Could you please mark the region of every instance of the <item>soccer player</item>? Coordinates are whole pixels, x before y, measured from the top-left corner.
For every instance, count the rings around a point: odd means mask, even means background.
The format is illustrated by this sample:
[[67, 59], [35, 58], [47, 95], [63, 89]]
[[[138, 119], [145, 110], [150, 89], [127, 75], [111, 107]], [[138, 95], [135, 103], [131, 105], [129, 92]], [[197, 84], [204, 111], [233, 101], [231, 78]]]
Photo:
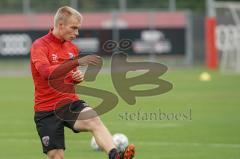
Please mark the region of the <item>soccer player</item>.
[[[125, 150], [124, 152], [118, 152], [112, 140], [112, 136], [108, 130], [104, 125], [98, 116], [82, 120], [78, 119], [85, 111], [96, 113], [85, 101], [79, 99], [78, 97], [72, 89], [76, 83], [77, 84], [84, 80], [84, 76], [77, 68], [78, 66], [93, 65], [98, 65], [101, 61], [100, 57], [95, 55], [88, 55], [78, 59], [78, 49], [71, 41], [76, 38], [78, 34], [78, 30], [81, 26], [83, 18], [79, 12], [72, 8], [67, 6], [59, 8], [54, 17], [54, 27], [50, 30], [48, 34], [36, 40], [32, 45], [30, 59], [32, 75], [35, 87], [35, 104], [34, 108], [35, 112], [34, 118], [39, 136], [42, 144], [43, 152], [47, 155], [49, 159], [63, 159], [65, 146], [64, 137], [64, 128], [65, 126], [73, 130], [75, 133], [83, 131], [91, 132], [95, 138], [98, 144], [108, 155], [109, 159], [131, 159], [134, 155], [134, 145], [130, 144]], [[73, 87], [62, 88], [66, 83]]]

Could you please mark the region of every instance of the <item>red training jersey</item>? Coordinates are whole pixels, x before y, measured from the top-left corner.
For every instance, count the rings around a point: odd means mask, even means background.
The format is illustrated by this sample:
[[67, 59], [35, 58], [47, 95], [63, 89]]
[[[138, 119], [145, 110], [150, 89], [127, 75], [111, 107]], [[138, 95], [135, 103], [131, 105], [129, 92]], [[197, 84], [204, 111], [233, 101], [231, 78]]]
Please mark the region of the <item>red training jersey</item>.
[[[76, 46], [72, 42], [68, 41], [62, 41], [54, 36], [51, 31], [48, 34], [38, 39], [32, 44], [30, 56], [31, 69], [32, 73], [32, 77], [34, 82], [35, 90], [34, 108], [35, 112], [44, 111], [51, 111], [64, 104], [63, 100], [67, 99], [73, 101], [75, 101], [79, 99], [75, 92], [75, 91], [68, 93], [61, 91], [61, 87], [66, 83], [71, 84], [74, 91], [74, 86], [72, 85], [76, 82], [72, 78], [72, 74], [75, 70], [78, 65], [77, 59], [74, 63], [73, 69], [68, 72], [64, 78], [64, 82], [57, 82], [54, 87], [58, 87], [58, 89], [53, 88], [49, 83], [49, 77], [51, 76], [55, 69], [59, 68], [59, 66], [68, 60], [68, 61], [78, 56], [78, 50]], [[59, 105], [60, 101], [63, 104]]]

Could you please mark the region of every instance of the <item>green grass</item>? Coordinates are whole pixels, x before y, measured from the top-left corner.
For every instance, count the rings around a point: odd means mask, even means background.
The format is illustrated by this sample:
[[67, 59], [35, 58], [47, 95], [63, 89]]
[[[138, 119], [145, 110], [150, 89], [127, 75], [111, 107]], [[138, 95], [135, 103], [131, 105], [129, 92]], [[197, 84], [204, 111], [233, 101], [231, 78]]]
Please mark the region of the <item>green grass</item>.
[[[240, 158], [240, 90], [240, 76], [234, 75], [222, 75], [218, 72], [210, 72], [213, 81], [207, 82], [202, 82], [198, 80], [198, 76], [204, 70], [199, 67], [194, 69], [186, 69], [170, 70], [162, 77], [172, 83], [174, 87], [169, 93], [151, 97], [138, 97], [135, 105], [131, 106], [121, 99], [118, 94], [119, 103], [115, 109], [101, 116], [103, 121], [111, 131], [112, 133], [121, 132], [127, 135], [130, 141], [136, 145], [137, 151], [136, 158], [141, 159], [236, 159]], [[47, 157], [41, 153], [41, 147], [33, 120], [33, 87], [31, 77], [0, 77], [1, 88], [0, 97], [0, 159], [40, 159]], [[87, 133], [74, 134], [70, 130], [66, 129], [66, 144], [65, 159], [86, 159], [107, 158], [104, 153], [92, 151], [89, 145], [91, 136]], [[191, 118], [184, 120], [142, 120], [123, 120], [120, 115], [126, 112], [130, 114], [135, 114], [139, 111], [146, 114], [157, 112], [159, 109], [163, 112], [170, 114], [179, 112], [186, 113], [191, 109]], [[86, 83], [86, 85], [112, 91], [117, 95], [112, 84], [110, 74], [103, 73], [98, 76], [96, 83]], [[100, 101], [90, 97], [83, 96], [82, 98], [92, 105], [96, 104]]]

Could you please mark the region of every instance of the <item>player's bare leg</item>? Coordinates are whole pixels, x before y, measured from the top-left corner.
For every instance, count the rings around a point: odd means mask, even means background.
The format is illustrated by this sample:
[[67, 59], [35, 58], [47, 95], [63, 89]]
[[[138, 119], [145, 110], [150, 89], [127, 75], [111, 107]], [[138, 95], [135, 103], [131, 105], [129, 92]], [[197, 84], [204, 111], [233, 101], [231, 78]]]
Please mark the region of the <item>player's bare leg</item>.
[[[94, 136], [97, 143], [107, 154], [111, 149], [115, 148], [115, 147], [113, 143], [112, 136], [108, 130], [102, 122], [98, 116], [93, 118], [85, 120], [77, 120], [74, 125], [74, 129], [77, 130], [84, 131], [88, 131], [92, 132], [93, 136]], [[80, 117], [82, 112], [83, 113], [86, 111], [92, 110], [92, 108], [86, 107], [88, 108], [84, 108], [84, 109], [79, 115]]]
[[[110, 159], [132, 159], [134, 155], [135, 151], [135, 149], [134, 145], [130, 144], [126, 149], [124, 152], [119, 153], [116, 148], [113, 142], [112, 137], [112, 136], [109, 131], [102, 122], [98, 116], [93, 118], [85, 120], [77, 120], [74, 125], [74, 129], [76, 130], [83, 131], [91, 131], [98, 145], [108, 154]], [[95, 113], [92, 109], [92, 108], [87, 107], [78, 115], [81, 116], [81, 113], [91, 110]]]
[[64, 153], [63, 149], [53, 149], [55, 150], [51, 150], [47, 153], [48, 159], [64, 159]]

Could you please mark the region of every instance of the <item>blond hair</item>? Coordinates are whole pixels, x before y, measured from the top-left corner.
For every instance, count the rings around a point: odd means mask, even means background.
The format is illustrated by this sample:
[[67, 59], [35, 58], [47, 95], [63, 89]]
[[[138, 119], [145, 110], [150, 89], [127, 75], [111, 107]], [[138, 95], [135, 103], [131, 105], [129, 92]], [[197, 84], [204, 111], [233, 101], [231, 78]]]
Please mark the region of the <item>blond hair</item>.
[[78, 11], [68, 6], [64, 6], [60, 8], [59, 8], [56, 13], [54, 17], [54, 27], [57, 27], [57, 24], [61, 21], [63, 21], [63, 23], [66, 23], [66, 21], [69, 17], [74, 16], [77, 18], [79, 18], [79, 19], [81, 23], [83, 18], [82, 16]]

